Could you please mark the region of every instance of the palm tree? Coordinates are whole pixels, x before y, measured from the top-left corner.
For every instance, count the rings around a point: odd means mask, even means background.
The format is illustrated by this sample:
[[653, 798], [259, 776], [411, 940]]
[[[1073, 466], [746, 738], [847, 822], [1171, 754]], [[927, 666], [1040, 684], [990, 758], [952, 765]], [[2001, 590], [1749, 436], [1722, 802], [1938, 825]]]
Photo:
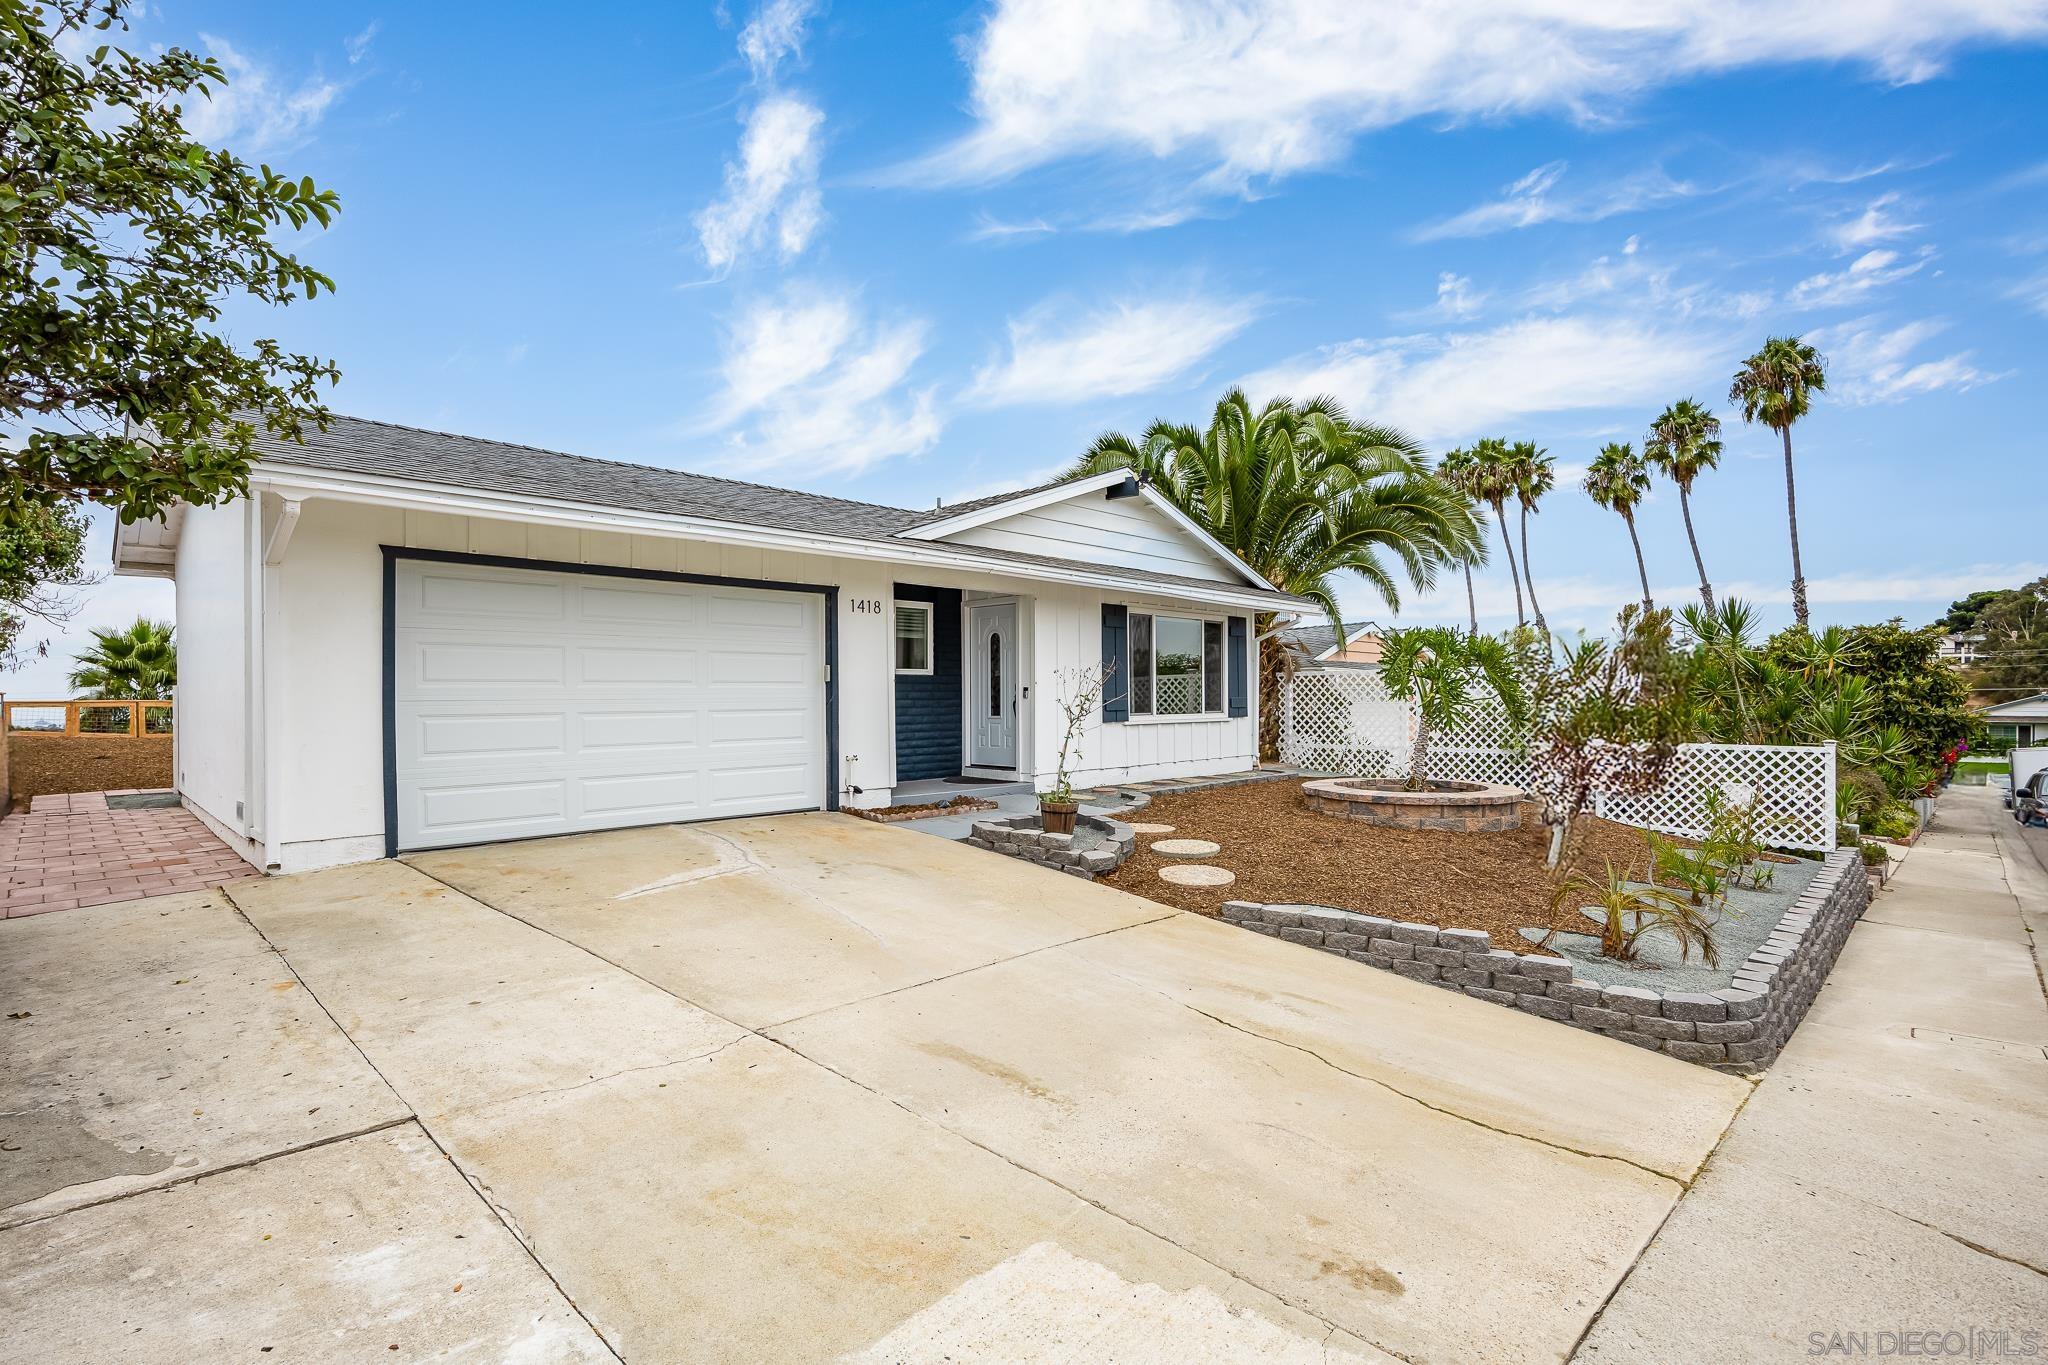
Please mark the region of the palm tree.
[[[1394, 428], [1353, 421], [1333, 398], [1315, 398], [1299, 403], [1278, 397], [1255, 409], [1241, 389], [1232, 388], [1218, 401], [1206, 430], [1162, 420], [1153, 422], [1136, 442], [1118, 432], [1100, 436], [1063, 476], [1072, 479], [1128, 467], [1255, 571], [1281, 589], [1314, 600], [1342, 630], [1337, 577], [1347, 571], [1361, 576], [1396, 610], [1403, 580], [1421, 590], [1433, 587], [1439, 570], [1471, 556], [1479, 533], [1466, 500], [1432, 476], [1417, 444]], [[1278, 640], [1268, 638], [1261, 652], [1261, 743], [1269, 755], [1277, 748], [1279, 690], [1284, 664]], [[1265, 636], [1273, 624], [1270, 614], [1260, 617], [1258, 634]]]
[[1714, 609], [1714, 598], [1697, 542], [1689, 507], [1689, 491], [1698, 474], [1716, 467], [1722, 451], [1719, 419], [1689, 398], [1668, 406], [1652, 425], [1644, 450], [1648, 463], [1677, 484], [1686, 532], [1700, 581], [1702, 602], [1710, 612]]
[[1510, 449], [1510, 466], [1514, 476], [1514, 490], [1520, 508], [1521, 570], [1527, 587], [1532, 615], [1539, 635], [1548, 649], [1550, 638], [1545, 619], [1534, 589], [1532, 561], [1527, 536], [1529, 517], [1540, 499], [1555, 486], [1555, 460], [1532, 442], [1516, 442]]
[[1736, 371], [1730, 390], [1730, 400], [1740, 405], [1745, 422], [1765, 424], [1778, 432], [1782, 438], [1793, 573], [1792, 586], [1795, 621], [1803, 629], [1809, 625], [1808, 606], [1799, 546], [1791, 426], [1808, 413], [1812, 394], [1825, 389], [1825, 361], [1813, 347], [1796, 337], [1772, 337]]
[[1524, 608], [1521, 580], [1505, 521], [1505, 502], [1517, 489], [1510, 449], [1504, 439], [1486, 438], [1479, 441], [1472, 450], [1473, 468], [1471, 477], [1474, 495], [1492, 509], [1494, 521], [1499, 528], [1515, 591], [1518, 627], [1526, 627], [1527, 619]]
[[152, 700], [169, 698], [176, 683], [176, 656], [172, 625], [140, 617], [124, 630], [93, 630], [93, 643], [75, 658], [76, 665], [69, 677], [70, 686], [83, 698], [101, 700]]
[[1475, 564], [1484, 564], [1487, 554], [1484, 542], [1484, 513], [1478, 510], [1475, 486], [1476, 463], [1472, 451], [1466, 448], [1455, 448], [1445, 452], [1438, 462], [1435, 471], [1436, 478], [1468, 502], [1468, 510], [1475, 520], [1476, 535], [1470, 552], [1460, 558], [1460, 564], [1468, 597], [1468, 620], [1471, 633], [1479, 633], [1472, 571]]
[[1644, 462], [1629, 443], [1609, 443], [1603, 447], [1589, 467], [1583, 488], [1596, 504], [1621, 516], [1628, 530], [1639, 572], [1645, 610], [1655, 610], [1643, 555], [1634, 519], [1635, 509], [1649, 493], [1650, 479]]

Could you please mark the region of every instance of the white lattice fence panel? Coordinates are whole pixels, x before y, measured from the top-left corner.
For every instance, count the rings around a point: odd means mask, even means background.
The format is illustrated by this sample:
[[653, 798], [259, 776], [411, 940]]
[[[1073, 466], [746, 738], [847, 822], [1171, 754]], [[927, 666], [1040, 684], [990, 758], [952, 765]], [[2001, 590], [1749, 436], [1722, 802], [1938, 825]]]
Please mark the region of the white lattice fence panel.
[[1414, 732], [1410, 706], [1389, 696], [1375, 671], [1330, 669], [1297, 671], [1287, 683], [1282, 705], [1281, 761], [1309, 771], [1362, 776], [1405, 776]]
[[[1777, 847], [1825, 851], [1835, 847], [1835, 746], [1761, 746], [1698, 744], [1682, 746], [1660, 790], [1644, 796], [1595, 796], [1594, 812], [1608, 819], [1692, 838], [1707, 833], [1709, 795], [1745, 787], [1755, 794], [1763, 837]], [[1308, 771], [1361, 776], [1406, 776], [1416, 722], [1409, 704], [1389, 697], [1376, 671], [1328, 669], [1299, 671], [1288, 681], [1282, 702], [1281, 760]], [[1494, 706], [1465, 727], [1431, 737], [1430, 770], [1435, 779], [1498, 783], [1532, 791], [1537, 786], [1535, 766], [1503, 712]]]
[[1836, 844], [1835, 780], [1836, 760], [1834, 745], [1776, 746], [1697, 744], [1682, 746], [1661, 789], [1646, 796], [1606, 796], [1596, 799], [1595, 812], [1603, 817], [1640, 827], [1693, 838], [1704, 837], [1710, 826], [1710, 796], [1718, 792], [1724, 800], [1738, 800], [1742, 790], [1753, 793], [1759, 829], [1766, 842], [1777, 847], [1830, 851]]

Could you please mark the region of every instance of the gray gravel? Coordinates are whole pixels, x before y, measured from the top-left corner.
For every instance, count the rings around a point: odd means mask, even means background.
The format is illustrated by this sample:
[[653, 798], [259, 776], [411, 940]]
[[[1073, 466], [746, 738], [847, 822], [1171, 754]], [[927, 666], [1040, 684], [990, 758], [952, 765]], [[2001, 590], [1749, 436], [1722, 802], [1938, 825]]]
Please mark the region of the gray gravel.
[[[1781, 917], [1820, 870], [1820, 862], [1803, 860], [1775, 865], [1775, 878], [1765, 890], [1732, 890], [1713, 931], [1721, 965], [1709, 968], [1695, 951], [1689, 962], [1680, 962], [1677, 940], [1665, 933], [1653, 933], [1638, 941], [1638, 960], [1623, 964], [1599, 955], [1597, 935], [1558, 934], [1550, 941], [1550, 950], [1573, 961], [1578, 976], [1609, 985], [1635, 985], [1666, 992], [1704, 992], [1728, 986], [1737, 967], [1768, 937]], [[1523, 929], [1522, 934], [1533, 941], [1542, 939], [1541, 930]], [[1599, 915], [1588, 911], [1588, 918], [1597, 924]]]

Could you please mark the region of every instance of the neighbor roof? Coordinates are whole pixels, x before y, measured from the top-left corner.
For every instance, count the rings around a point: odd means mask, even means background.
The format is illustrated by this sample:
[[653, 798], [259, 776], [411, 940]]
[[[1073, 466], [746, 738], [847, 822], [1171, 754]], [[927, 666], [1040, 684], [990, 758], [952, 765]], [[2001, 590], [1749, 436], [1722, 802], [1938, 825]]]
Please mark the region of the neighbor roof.
[[[548, 449], [337, 415], [325, 431], [308, 426], [301, 444], [260, 431], [256, 443], [259, 460], [267, 466], [334, 471], [484, 491], [558, 499], [660, 515], [671, 515], [890, 543], [906, 532], [975, 509], [1040, 492], [1051, 484], [947, 507], [920, 511], [861, 502], [667, 468], [573, 455]], [[945, 542], [947, 550], [993, 563], [1102, 570], [1104, 566], [1041, 555]], [[1225, 585], [1212, 580], [1116, 566], [1116, 577], [1159, 587], [1212, 592]], [[1246, 582], [1238, 590], [1262, 591], [1256, 583]]]
[[[1339, 639], [1336, 630], [1325, 619], [1316, 624], [1296, 627], [1281, 632], [1280, 637], [1284, 642], [1304, 652], [1312, 659], [1321, 659], [1338, 647]], [[1342, 640], [1348, 642], [1364, 631], [1376, 628], [1372, 621], [1360, 621], [1345, 623]]]
[[2048, 716], [2048, 691], [1987, 706], [1979, 713], [1986, 717], [2012, 715], [2022, 717], [2031, 717], [2037, 715]]

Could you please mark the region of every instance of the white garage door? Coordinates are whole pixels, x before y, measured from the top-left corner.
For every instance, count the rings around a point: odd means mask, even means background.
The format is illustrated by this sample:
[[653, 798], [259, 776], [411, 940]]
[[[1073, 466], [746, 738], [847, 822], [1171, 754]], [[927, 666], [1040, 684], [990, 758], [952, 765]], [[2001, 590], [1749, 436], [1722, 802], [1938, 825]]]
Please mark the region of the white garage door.
[[825, 723], [822, 597], [812, 594], [400, 559], [395, 570], [393, 703], [398, 844], [413, 849], [663, 822], [815, 808], [824, 802]]

